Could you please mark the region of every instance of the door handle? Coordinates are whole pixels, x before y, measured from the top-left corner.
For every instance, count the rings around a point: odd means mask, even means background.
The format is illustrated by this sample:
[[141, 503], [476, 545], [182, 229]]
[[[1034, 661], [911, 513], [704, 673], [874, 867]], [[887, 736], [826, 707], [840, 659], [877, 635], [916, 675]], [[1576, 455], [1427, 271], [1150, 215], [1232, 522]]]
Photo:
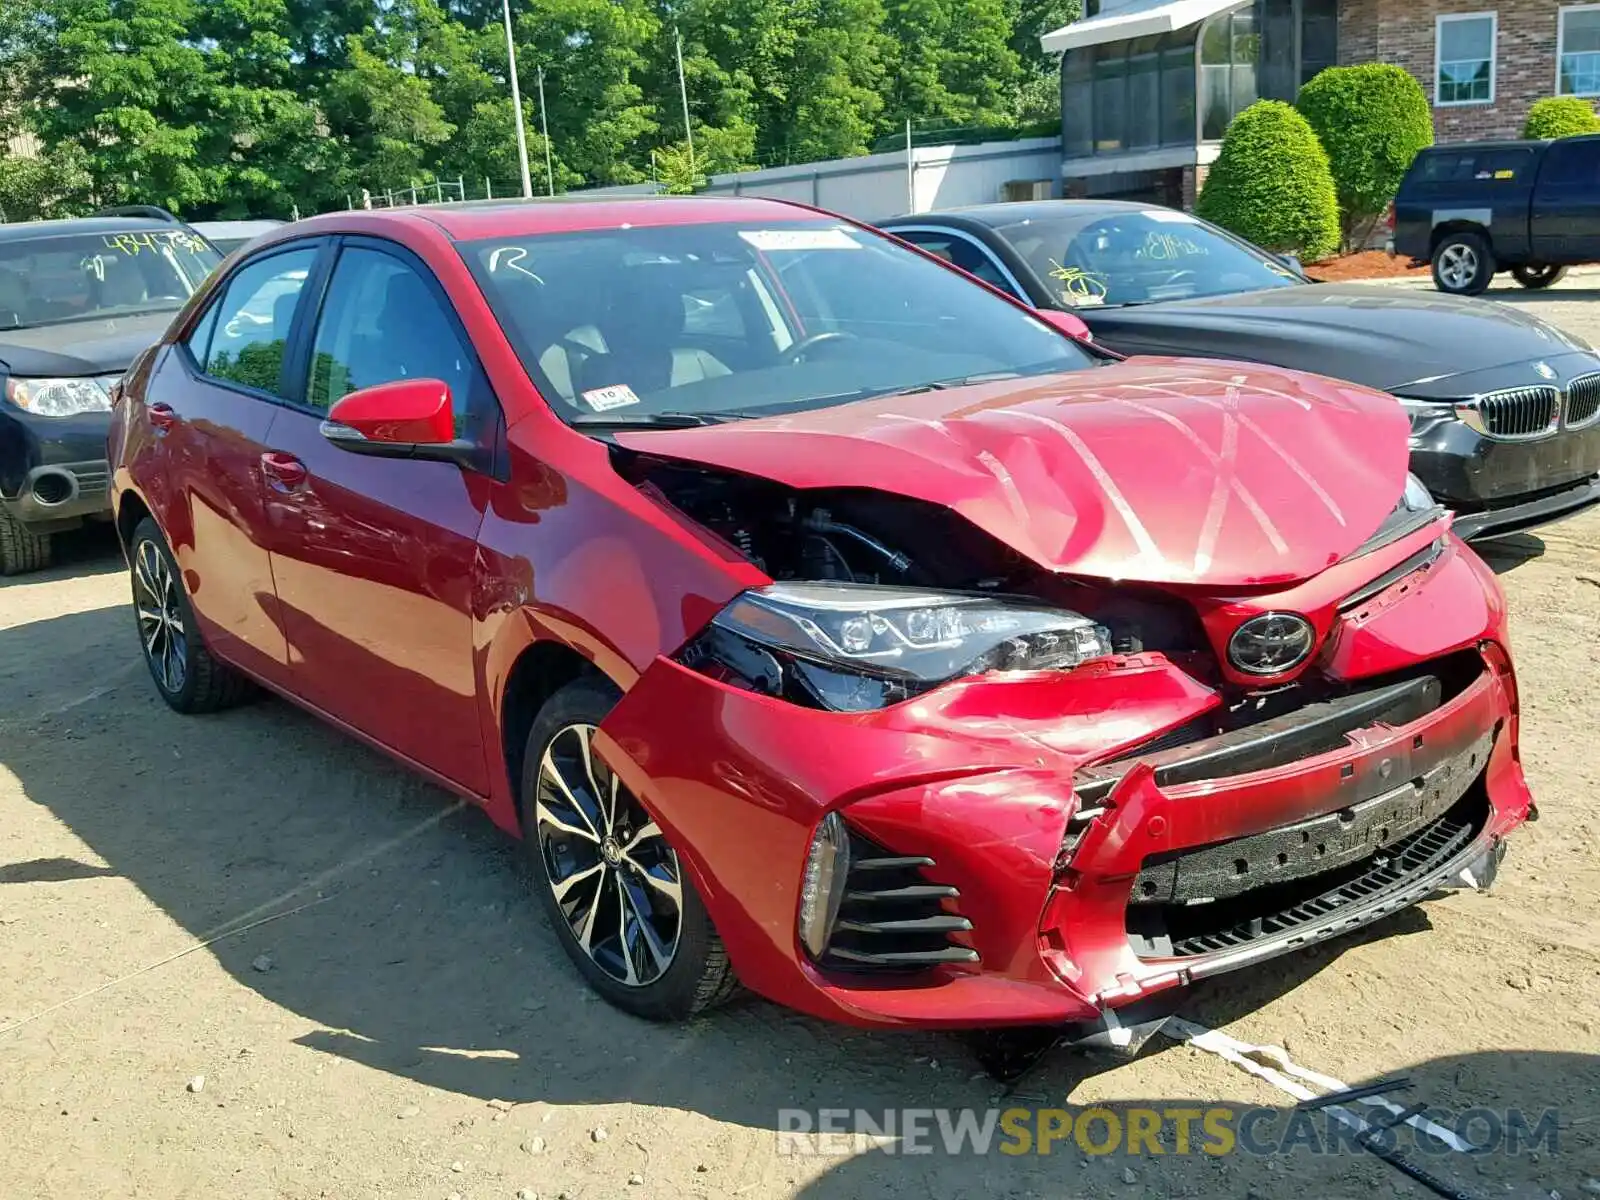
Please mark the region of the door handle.
[[152, 427], [158, 435], [168, 432], [179, 423], [180, 418], [170, 405], [158, 402], [149, 406], [147, 416]]
[[308, 475], [307, 468], [299, 459], [290, 454], [279, 452], [268, 452], [261, 455], [260, 462], [263, 475], [277, 487], [285, 491], [297, 489], [306, 483]]

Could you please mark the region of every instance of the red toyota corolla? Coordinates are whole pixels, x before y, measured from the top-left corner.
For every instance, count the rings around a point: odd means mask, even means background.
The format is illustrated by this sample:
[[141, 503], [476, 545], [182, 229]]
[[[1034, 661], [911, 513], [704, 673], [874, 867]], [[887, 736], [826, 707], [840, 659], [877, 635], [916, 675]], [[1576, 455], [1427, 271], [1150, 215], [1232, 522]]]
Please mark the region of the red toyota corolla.
[[1371, 921], [1458, 879], [1492, 876], [1506, 834], [1532, 811], [1517, 752], [1517, 702], [1500, 589], [1407, 471], [1407, 419], [1389, 396], [1280, 369], [1196, 360], [1115, 359], [926, 256], [840, 218], [768, 200], [661, 200], [343, 213], [286, 226], [226, 265], [124, 377], [111, 436], [117, 523], [131, 566], [138, 631], [157, 689], [180, 712], [214, 710], [265, 684], [470, 799], [525, 843], [543, 901], [568, 955], [607, 1000], [649, 1018], [682, 1018], [744, 986], [812, 1014], [869, 1025], [997, 1026], [1092, 1022], [1144, 995], [1254, 962]]

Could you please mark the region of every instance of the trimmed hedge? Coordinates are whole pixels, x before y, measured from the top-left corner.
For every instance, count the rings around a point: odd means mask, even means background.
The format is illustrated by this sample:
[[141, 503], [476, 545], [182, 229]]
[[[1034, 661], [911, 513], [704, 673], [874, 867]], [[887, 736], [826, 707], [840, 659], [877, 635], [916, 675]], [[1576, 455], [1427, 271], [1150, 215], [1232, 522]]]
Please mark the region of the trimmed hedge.
[[1530, 108], [1524, 127], [1522, 137], [1530, 139], [1554, 139], [1600, 132], [1600, 116], [1589, 101], [1576, 97], [1552, 97], [1537, 101]]
[[1261, 100], [1242, 111], [1229, 126], [1197, 201], [1196, 212], [1203, 217], [1271, 251], [1297, 253], [1303, 261], [1314, 262], [1336, 253], [1340, 244], [1337, 202], [1327, 156], [1305, 119], [1291, 106], [1281, 101]]
[[1430, 106], [1418, 81], [1397, 65], [1374, 63], [1325, 69], [1302, 87], [1296, 101], [1297, 110], [1306, 118], [1328, 155], [1340, 210], [1341, 232], [1346, 249], [1360, 249], [1379, 216], [1384, 212], [1416, 154], [1435, 141]]

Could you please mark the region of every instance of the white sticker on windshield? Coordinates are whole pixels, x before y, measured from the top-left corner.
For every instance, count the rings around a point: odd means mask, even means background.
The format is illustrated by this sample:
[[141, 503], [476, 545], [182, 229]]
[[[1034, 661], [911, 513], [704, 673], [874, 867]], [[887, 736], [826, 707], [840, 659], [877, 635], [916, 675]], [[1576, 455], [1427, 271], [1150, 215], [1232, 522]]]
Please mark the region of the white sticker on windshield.
[[639, 403], [639, 398], [627, 384], [619, 384], [582, 392], [582, 397], [594, 411], [602, 412]]
[[1191, 224], [1189, 223], [1197, 223], [1197, 219], [1190, 214], [1182, 211], [1169, 209], [1148, 209], [1139, 214], [1150, 220], [1159, 222]]
[[842, 228], [825, 229], [783, 230], [753, 230], [741, 231], [739, 236], [757, 250], [768, 251], [847, 250], [861, 249], [861, 244]]

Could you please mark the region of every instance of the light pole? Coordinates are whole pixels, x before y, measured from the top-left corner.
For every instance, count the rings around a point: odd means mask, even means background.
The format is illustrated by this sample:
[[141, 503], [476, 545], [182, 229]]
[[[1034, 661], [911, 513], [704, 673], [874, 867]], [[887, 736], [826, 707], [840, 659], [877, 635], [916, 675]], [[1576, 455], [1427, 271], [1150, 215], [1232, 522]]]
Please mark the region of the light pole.
[[522, 107], [515, 55], [510, 0], [502, 0], [508, 55], [508, 65], [514, 108], [521, 180], [524, 199], [533, 197]]
[[551, 145], [549, 133], [544, 88], [544, 74], [542, 64], [538, 69], [538, 94], [541, 118], [541, 127], [544, 144], [544, 152], [548, 194], [553, 197], [553, 172], [551, 158]]

